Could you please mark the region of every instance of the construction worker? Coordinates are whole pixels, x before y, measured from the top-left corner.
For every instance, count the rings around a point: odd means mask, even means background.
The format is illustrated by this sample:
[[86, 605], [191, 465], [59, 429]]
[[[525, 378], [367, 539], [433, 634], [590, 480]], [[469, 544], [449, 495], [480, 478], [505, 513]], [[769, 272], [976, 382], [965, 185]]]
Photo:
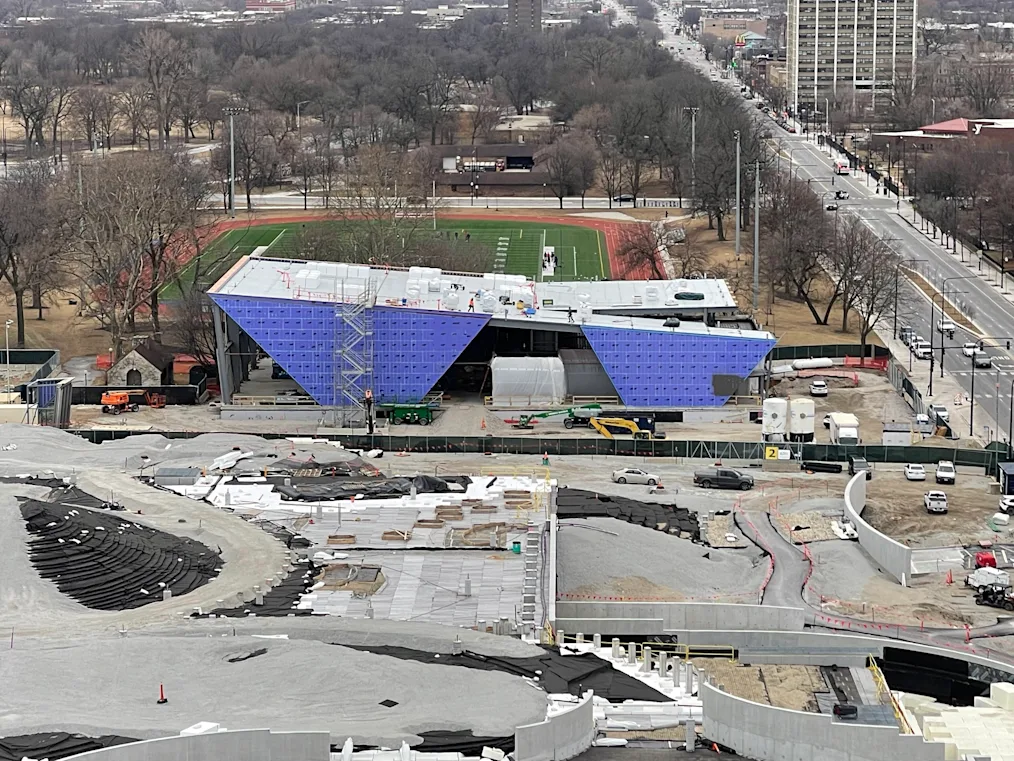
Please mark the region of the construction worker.
[[474, 297], [473, 297], [469, 299], [468, 308], [468, 312], [473, 313], [474, 313], [475, 309], [474, 308]]

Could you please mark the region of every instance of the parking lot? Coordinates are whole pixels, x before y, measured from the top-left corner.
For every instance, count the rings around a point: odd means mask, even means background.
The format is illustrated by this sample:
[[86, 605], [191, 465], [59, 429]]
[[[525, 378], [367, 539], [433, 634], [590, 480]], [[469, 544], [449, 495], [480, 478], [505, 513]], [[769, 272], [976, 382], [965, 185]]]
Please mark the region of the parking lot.
[[[997, 539], [987, 522], [997, 511], [999, 496], [990, 492], [991, 480], [972, 470], [964, 471], [959, 468], [956, 484], [935, 484], [933, 466], [927, 466], [927, 477], [925, 481], [908, 481], [900, 471], [875, 470], [874, 477], [867, 485], [867, 506], [863, 514], [865, 520], [882, 532], [913, 547], [966, 546], [984, 539]], [[947, 514], [927, 514], [922, 497], [929, 490], [941, 490], [947, 495]]]

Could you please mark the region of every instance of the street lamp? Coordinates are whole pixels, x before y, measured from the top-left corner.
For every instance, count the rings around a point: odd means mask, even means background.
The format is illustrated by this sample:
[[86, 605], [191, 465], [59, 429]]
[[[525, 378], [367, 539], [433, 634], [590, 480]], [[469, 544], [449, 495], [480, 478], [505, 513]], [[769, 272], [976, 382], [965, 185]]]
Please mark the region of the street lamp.
[[5, 365], [6, 369], [5, 376], [5, 389], [8, 395], [10, 394], [10, 366], [9, 341], [9, 329], [13, 324], [13, 320], [7, 319], [5, 325]]
[[739, 130], [734, 130], [734, 136], [736, 143], [736, 210], [735, 223], [736, 227], [735, 234], [735, 254], [738, 261], [740, 255], [741, 208], [741, 172], [740, 168], [741, 152], [741, 134]]
[[230, 170], [229, 181], [230, 185], [229, 194], [229, 208], [231, 218], [235, 218], [236, 214], [235, 207], [235, 166], [234, 117], [235, 115], [248, 112], [249, 108], [245, 106], [227, 106], [222, 111], [229, 116], [230, 126]]

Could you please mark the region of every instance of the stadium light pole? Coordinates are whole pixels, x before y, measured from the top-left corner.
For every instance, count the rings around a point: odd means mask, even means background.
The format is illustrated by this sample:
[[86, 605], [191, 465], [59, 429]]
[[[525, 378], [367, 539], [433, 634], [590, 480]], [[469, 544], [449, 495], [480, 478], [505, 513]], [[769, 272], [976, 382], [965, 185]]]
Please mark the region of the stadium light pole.
[[694, 204], [696, 200], [696, 125], [697, 115], [700, 111], [700, 107], [684, 107], [682, 111], [690, 113], [691, 125], [691, 195], [692, 193], [691, 203]]
[[249, 109], [243, 106], [230, 106], [222, 110], [229, 116], [230, 126], [230, 159], [229, 188], [229, 209], [231, 218], [235, 218], [236, 214], [235, 209], [235, 166], [234, 115], [247, 112]]
[[741, 252], [740, 245], [741, 215], [741, 173], [740, 169], [741, 153], [741, 134], [739, 130], [734, 130], [734, 136], [736, 143], [736, 204], [735, 227], [735, 255], [738, 261]]

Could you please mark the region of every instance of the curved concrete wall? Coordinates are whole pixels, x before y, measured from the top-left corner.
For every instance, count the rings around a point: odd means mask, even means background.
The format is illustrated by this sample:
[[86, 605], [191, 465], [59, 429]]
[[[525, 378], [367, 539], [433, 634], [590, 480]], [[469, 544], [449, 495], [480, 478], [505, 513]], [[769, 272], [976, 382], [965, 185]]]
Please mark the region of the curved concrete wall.
[[557, 600], [555, 626], [569, 632], [600, 633], [606, 635], [649, 635], [704, 630], [777, 630], [798, 631], [803, 629], [805, 612], [802, 608], [694, 602], [622, 602], [600, 601], [563, 601]]
[[846, 514], [856, 527], [859, 544], [864, 550], [880, 567], [903, 585], [907, 587], [907, 580], [911, 572], [912, 552], [910, 548], [876, 530], [861, 517], [866, 504], [866, 481], [864, 472], [860, 472], [853, 477], [846, 486], [844, 497]]
[[595, 724], [593, 708], [593, 692], [589, 691], [572, 708], [554, 715], [539, 723], [516, 727], [514, 761], [566, 761], [582, 753], [590, 747], [595, 735]]
[[731, 748], [740, 754], [763, 761], [794, 761], [798, 759], [819, 759], [823, 761], [883, 761], [887, 759], [904, 759], [908, 761], [944, 761], [946, 746], [942, 743], [928, 743], [919, 735], [902, 735], [897, 727], [876, 726], [833, 721], [830, 715], [797, 711], [759, 704], [727, 693], [710, 684], [702, 683], [699, 688], [703, 706], [704, 737]]
[[169, 761], [330, 761], [330, 736], [328, 732], [272, 732], [266, 729], [216, 732], [207, 734], [168, 737], [126, 744], [80, 754], [69, 757], [64, 761]]

